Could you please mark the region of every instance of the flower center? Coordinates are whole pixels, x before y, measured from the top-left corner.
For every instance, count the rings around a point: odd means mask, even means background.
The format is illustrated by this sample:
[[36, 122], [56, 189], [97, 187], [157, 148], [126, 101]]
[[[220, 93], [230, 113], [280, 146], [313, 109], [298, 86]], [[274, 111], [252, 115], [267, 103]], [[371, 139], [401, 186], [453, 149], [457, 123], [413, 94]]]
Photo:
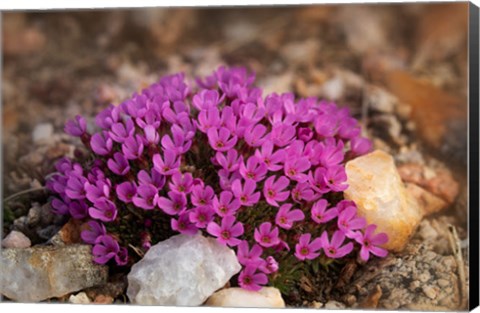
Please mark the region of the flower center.
[[251, 277], [247, 276], [243, 279], [244, 284], [247, 284], [248, 285], [252, 283], [252, 281]]
[[219, 209], [220, 212], [223, 213], [227, 213], [228, 211], [227, 207], [225, 206], [221, 206]]
[[113, 216], [113, 212], [111, 211], [107, 211], [106, 210], [105, 215], [107, 218], [111, 218]]
[[199, 199], [199, 203], [202, 205], [205, 205], [206, 204], [206, 200], [204, 199]]
[[369, 247], [370, 246], [370, 242], [368, 240], [364, 240], [363, 246], [364, 244], [365, 247]]
[[240, 198], [241, 201], [243, 202], [247, 202], [248, 198], [246, 195], [242, 195]]
[[204, 214], [200, 214], [198, 215], [198, 219], [200, 222], [204, 222], [206, 220], [206, 216]]
[[281, 216], [279, 219], [280, 223], [282, 224], [286, 224], [287, 222], [287, 220], [285, 216]]
[[295, 169], [289, 169], [288, 172], [289, 176], [295, 176], [297, 172]]
[[334, 255], [335, 253], [336, 255], [336, 249], [332, 247], [331, 246], [328, 250], [330, 254]]
[[216, 143], [216, 147], [219, 148], [223, 148], [225, 146], [223, 142], [224, 141], [217, 141]]
[[221, 235], [222, 239], [228, 240], [228, 238], [229, 240], [231, 235], [230, 232], [227, 230], [225, 230], [221, 232]]
[[276, 194], [274, 190], [270, 189], [267, 191], [267, 193], [268, 197], [272, 198], [275, 197]]
[[262, 242], [266, 243], [270, 243], [271, 242], [271, 238], [268, 236], [263, 236], [262, 238]]
[[181, 185], [179, 186], [178, 187], [178, 191], [180, 192], [184, 192], [185, 191], [185, 187]]
[[164, 166], [163, 171], [166, 172], [170, 170], [170, 167], [166, 166]]
[[303, 255], [308, 255], [309, 253], [309, 249], [307, 247], [303, 247], [300, 249], [300, 253]]
[[247, 172], [247, 175], [246, 173], [247, 178], [254, 179], [255, 177], [255, 173], [251, 172]]

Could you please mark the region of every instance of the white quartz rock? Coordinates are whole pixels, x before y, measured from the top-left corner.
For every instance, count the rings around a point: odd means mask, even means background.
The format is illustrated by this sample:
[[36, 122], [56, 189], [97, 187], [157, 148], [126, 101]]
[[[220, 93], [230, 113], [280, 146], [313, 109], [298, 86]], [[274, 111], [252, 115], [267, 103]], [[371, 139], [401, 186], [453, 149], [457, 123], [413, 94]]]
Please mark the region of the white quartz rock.
[[220, 244], [213, 238], [206, 238], [198, 234], [194, 236], [186, 235], [176, 235], [151, 247], [142, 260], [133, 266], [128, 276], [128, 284], [127, 295], [132, 303], [144, 305], [161, 305], [196, 306], [200, 305], [211, 295], [226, 284], [232, 276], [239, 272], [241, 267], [233, 250]]
[[236, 287], [223, 289], [215, 293], [207, 300], [206, 304], [207, 306], [228, 307], [245, 307], [268, 308], [282, 308], [286, 306], [280, 292], [277, 288], [271, 287], [264, 287], [258, 291], [250, 291]]
[[364, 217], [370, 225], [372, 222], [378, 226], [376, 232], [385, 232], [389, 236], [389, 240], [383, 247], [392, 251], [401, 251], [418, 225], [422, 218], [422, 213], [415, 199], [406, 189], [399, 175], [392, 156], [380, 150], [375, 151], [347, 162], [346, 167], [348, 189], [344, 192], [345, 198], [354, 201], [358, 208], [358, 215]]
[[90, 245], [70, 245], [63, 247], [39, 246], [23, 249], [2, 249], [0, 264], [0, 293], [12, 300], [23, 302], [36, 302], [50, 298], [63, 296], [72, 292], [106, 283], [108, 274], [108, 267], [93, 263]]

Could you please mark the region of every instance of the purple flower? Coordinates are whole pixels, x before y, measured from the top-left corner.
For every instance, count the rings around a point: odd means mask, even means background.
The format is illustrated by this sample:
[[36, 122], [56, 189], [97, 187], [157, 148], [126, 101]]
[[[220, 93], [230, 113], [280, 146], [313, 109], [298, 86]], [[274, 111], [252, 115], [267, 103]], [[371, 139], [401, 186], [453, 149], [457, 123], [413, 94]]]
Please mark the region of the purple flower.
[[180, 158], [177, 158], [177, 156], [175, 152], [171, 150], [165, 150], [164, 152], [164, 156], [163, 160], [160, 154], [155, 154], [153, 157], [153, 163], [155, 170], [156, 170], [161, 174], [167, 176], [172, 175], [177, 172], [180, 165]]
[[272, 126], [271, 137], [271, 139], [275, 145], [279, 147], [283, 147], [289, 144], [294, 138], [296, 131], [294, 126], [286, 124], [287, 123], [277, 123]]
[[314, 175], [309, 174], [309, 181], [313, 189], [321, 193], [325, 193], [331, 191], [338, 192], [346, 190], [349, 186], [345, 183], [347, 179], [345, 169], [342, 165], [330, 166], [332, 167], [326, 168], [320, 167], [316, 169]]
[[250, 265], [243, 270], [241, 272], [238, 279], [239, 281], [239, 285], [244, 289], [253, 291], [257, 291], [261, 289], [261, 285], [267, 284], [268, 280], [267, 276], [263, 273], [257, 273], [258, 267]]
[[291, 192], [283, 190], [287, 188], [290, 182], [289, 179], [284, 176], [280, 176], [275, 182], [275, 176], [270, 176], [265, 182], [263, 190], [263, 193], [266, 200], [270, 205], [278, 207], [279, 205], [277, 201], [281, 202], [286, 200]]
[[226, 127], [221, 127], [220, 129], [214, 128], [210, 128], [207, 133], [210, 146], [215, 150], [223, 152], [227, 151], [233, 148], [237, 142], [237, 138], [234, 134], [233, 137], [231, 133]]
[[171, 129], [172, 133], [172, 138], [168, 135], [163, 135], [161, 142], [164, 151], [170, 150], [174, 152], [178, 155], [186, 153], [190, 149], [192, 142], [186, 138], [185, 132], [177, 125], [173, 125]]
[[69, 212], [72, 217], [76, 219], [82, 219], [88, 216], [88, 205], [83, 201], [73, 201], [69, 203]]
[[119, 143], [124, 143], [125, 139], [133, 135], [135, 131], [134, 124], [132, 120], [133, 119], [128, 119], [124, 122], [126, 123], [119, 122], [121, 123], [116, 123], [111, 126], [109, 133], [110, 138], [115, 141]]
[[353, 249], [353, 244], [351, 241], [343, 246], [342, 245], [345, 239], [344, 232], [336, 230], [333, 235], [331, 241], [329, 241], [327, 232], [325, 230], [322, 234], [320, 238], [322, 242], [322, 247], [326, 255], [330, 258], [335, 258], [333, 259], [341, 258], [350, 253]]
[[158, 191], [156, 187], [150, 184], [144, 185], [138, 185], [136, 195], [132, 199], [133, 204], [138, 207], [147, 210], [153, 210], [159, 199]]
[[351, 149], [354, 155], [358, 156], [363, 155], [371, 151], [372, 147], [372, 143], [369, 139], [362, 137], [355, 137], [350, 141]]
[[96, 116], [95, 121], [97, 125], [98, 126], [103, 129], [109, 129], [113, 124], [118, 122], [120, 121], [120, 117], [121, 109], [118, 107], [111, 105], [109, 107], [105, 109]]
[[233, 182], [238, 179], [242, 179], [241, 175], [240, 175], [239, 171], [229, 172], [224, 169], [221, 169], [218, 171], [219, 183], [222, 190], [231, 190]]
[[238, 245], [242, 241], [235, 237], [241, 236], [244, 232], [243, 224], [239, 222], [235, 223], [236, 221], [235, 216], [226, 216], [222, 218], [221, 226], [214, 222], [210, 222], [207, 227], [207, 232], [211, 235], [217, 237], [218, 242], [225, 245], [234, 246]]
[[220, 115], [219, 109], [215, 107], [211, 107], [209, 108], [201, 111], [198, 116], [198, 124], [197, 122], [198, 129], [204, 133], [207, 133], [210, 128], [219, 128], [221, 124]]
[[300, 129], [299, 127], [297, 134], [298, 132], [298, 138], [303, 141], [306, 142], [310, 141], [313, 137], [313, 132], [310, 128], [302, 127]]
[[189, 118], [189, 109], [183, 102], [179, 101], [175, 101], [173, 104], [173, 111], [169, 103], [162, 108], [161, 113], [165, 120], [172, 124], [177, 124], [181, 121]]
[[159, 197], [157, 201], [157, 205], [166, 213], [170, 215], [175, 215], [183, 213], [186, 209], [187, 201], [185, 194], [173, 191], [168, 191], [168, 198], [164, 197]]
[[321, 254], [317, 251], [322, 248], [322, 242], [320, 238], [317, 238], [311, 241], [311, 234], [307, 233], [300, 236], [299, 241], [295, 247], [295, 255], [297, 259], [302, 260], [309, 259], [307, 260], [312, 260], [318, 257]]
[[357, 217], [357, 208], [353, 206], [349, 206], [339, 213], [337, 223], [339, 229], [349, 238], [353, 239], [356, 235], [355, 230], [361, 229], [366, 226], [366, 220], [361, 217]]
[[100, 220], [104, 222], [110, 222], [115, 220], [117, 216], [117, 209], [114, 203], [107, 199], [103, 198], [101, 198], [94, 203], [93, 206], [88, 209], [88, 213], [92, 218]]
[[148, 185], [148, 184], [152, 185], [158, 189], [162, 189], [165, 184], [165, 176], [161, 174], [156, 170], [153, 167], [151, 170], [151, 176], [147, 171], [143, 170], [142, 170], [137, 174], [137, 178], [140, 185]]
[[233, 198], [233, 194], [229, 191], [222, 191], [219, 198], [218, 199], [216, 195], [212, 200], [213, 209], [219, 216], [223, 217], [229, 215], [234, 215], [239, 208], [240, 208], [240, 204], [239, 200]]
[[116, 152], [113, 156], [113, 158], [111, 158], [107, 161], [107, 165], [110, 170], [114, 173], [118, 175], [123, 176], [127, 174], [130, 170], [130, 166], [128, 161], [121, 152]]
[[336, 208], [332, 208], [327, 210], [328, 201], [324, 199], [321, 199], [313, 204], [311, 211], [311, 216], [314, 221], [319, 224], [324, 224], [338, 216], [338, 212]]
[[77, 115], [76, 117], [75, 115], [75, 120], [68, 120], [64, 128], [65, 133], [75, 137], [81, 137], [86, 133], [86, 129], [87, 127], [85, 118], [79, 115]]
[[96, 133], [91, 137], [90, 144], [91, 149], [98, 155], [104, 156], [109, 154], [112, 150], [113, 142], [109, 135], [107, 131], [104, 131], [100, 133]]
[[85, 243], [92, 244], [96, 242], [97, 238], [106, 234], [106, 229], [104, 225], [103, 224], [93, 220], [92, 220], [85, 224], [87, 225], [86, 229], [82, 230], [81, 235], [80, 235], [82, 239]]
[[199, 111], [203, 111], [208, 110], [212, 108], [216, 108], [218, 104], [222, 101], [224, 97], [220, 97], [217, 91], [213, 90], [202, 90], [202, 91], [194, 96], [193, 97], [193, 104]]
[[86, 195], [86, 192], [84, 187], [87, 180], [86, 178], [80, 175], [72, 173], [68, 179], [67, 182], [65, 189], [65, 193], [69, 198], [74, 199], [85, 199]]
[[279, 149], [274, 152], [273, 151], [274, 146], [272, 141], [268, 140], [261, 145], [261, 150], [255, 150], [255, 156], [266, 164], [269, 171], [277, 171], [283, 168], [283, 163], [286, 157], [286, 153], [284, 149]]
[[237, 170], [239, 167], [242, 162], [243, 164], [243, 157], [238, 155], [237, 150], [231, 149], [227, 151], [227, 152], [225, 157], [225, 154], [221, 152], [217, 152], [215, 158], [218, 164], [224, 169], [229, 172], [233, 172]]
[[331, 114], [321, 114], [316, 117], [314, 124], [315, 130], [318, 135], [324, 138], [331, 137], [335, 135], [337, 128], [337, 120], [335, 116]]
[[189, 213], [189, 218], [191, 222], [195, 224], [196, 227], [201, 228], [205, 228], [209, 222], [211, 222], [213, 218], [214, 212], [209, 206], [202, 206], [200, 207], [196, 207], [192, 209]]
[[151, 145], [156, 145], [159, 143], [160, 139], [159, 133], [158, 132], [156, 128], [152, 125], [148, 125], [143, 128], [144, 133], [144, 137], [146, 141], [145, 143]]
[[99, 264], [105, 264], [111, 259], [115, 257], [120, 250], [118, 243], [115, 239], [109, 235], [103, 235], [98, 237], [92, 250], [92, 253], [94, 257], [94, 261]]
[[338, 165], [344, 160], [344, 154], [343, 152], [344, 146], [341, 140], [337, 144], [334, 138], [329, 138], [324, 141], [326, 142], [321, 142], [317, 145], [315, 150], [316, 160], [318, 160], [318, 163], [314, 165], [320, 164], [322, 167], [327, 168], [333, 167]]
[[294, 201], [299, 203], [303, 200], [307, 201], [309, 202], [314, 200], [315, 196], [314, 191], [310, 188], [310, 184], [306, 182], [302, 182], [304, 183], [297, 183], [297, 185], [293, 188], [291, 192], [291, 196]]
[[294, 222], [298, 221], [302, 221], [305, 217], [305, 216], [302, 210], [298, 209], [297, 209], [290, 211], [291, 207], [292, 209], [292, 204], [288, 203], [286, 203], [280, 207], [276, 215], [276, 217], [275, 221], [278, 226], [285, 229], [290, 229], [293, 225]]
[[375, 224], [371, 224], [366, 227], [364, 234], [360, 233], [360, 232], [355, 236], [355, 240], [361, 245], [360, 254], [361, 260], [368, 261], [370, 252], [371, 253], [379, 257], [387, 257], [388, 251], [384, 249], [377, 246], [382, 245], [388, 242], [388, 237], [386, 233], [381, 233], [374, 235], [374, 233], [377, 227]]
[[303, 182], [307, 181], [308, 177], [304, 172], [308, 170], [311, 165], [307, 157], [294, 157], [286, 160], [284, 167], [284, 172], [287, 177], [298, 182]]
[[169, 182], [169, 186], [170, 190], [182, 193], [189, 194], [191, 191], [193, 184], [193, 178], [191, 174], [187, 172], [188, 173], [175, 172], [171, 177], [171, 182]]
[[85, 182], [84, 187], [86, 193], [86, 197], [89, 201], [93, 203], [100, 198], [109, 198], [111, 185], [109, 178], [105, 180], [98, 180], [93, 184], [89, 182]]
[[57, 198], [54, 198], [51, 203], [52, 208], [52, 212], [59, 215], [64, 215], [69, 214], [69, 206], [63, 201]]
[[117, 265], [122, 266], [126, 265], [128, 262], [128, 251], [126, 248], [122, 247], [120, 247], [120, 248], [116, 255], [115, 256], [115, 261]]
[[252, 157], [248, 158], [246, 166], [242, 161], [240, 164], [239, 171], [243, 178], [246, 179], [250, 179], [256, 182], [258, 182], [264, 179], [267, 172], [267, 168], [266, 164], [262, 162], [255, 156], [250, 156]]
[[255, 204], [259, 201], [260, 197], [260, 192], [255, 192], [256, 188], [256, 182], [250, 179], [246, 179], [243, 188], [239, 179], [236, 179], [232, 184], [232, 191], [235, 196], [240, 202], [242, 206], [251, 206]]
[[189, 212], [184, 212], [179, 215], [178, 220], [174, 218], [171, 219], [171, 225], [172, 229], [179, 232], [183, 234], [194, 235], [198, 232], [198, 230], [194, 223], [191, 222], [189, 216]]
[[253, 265], [259, 265], [264, 261], [261, 257], [263, 250], [258, 244], [254, 244], [251, 249], [251, 251], [249, 248], [248, 241], [244, 240], [238, 245], [237, 252], [237, 258], [240, 264], [247, 266], [250, 264]]
[[259, 269], [266, 274], [271, 274], [277, 272], [279, 268], [279, 264], [278, 263], [273, 256], [268, 256], [264, 262], [260, 265]]
[[204, 186], [197, 185], [192, 187], [192, 191], [190, 197], [190, 199], [193, 205], [198, 206], [205, 206], [207, 205], [211, 207], [214, 196], [215, 195], [213, 190], [212, 187], [208, 186], [204, 187]]
[[279, 230], [276, 226], [272, 228], [272, 224], [269, 222], [265, 222], [261, 224], [259, 228], [256, 228], [254, 233], [254, 237], [257, 243], [264, 247], [271, 247], [277, 245], [280, 241], [279, 234]]
[[261, 124], [256, 124], [258, 125], [252, 125], [248, 127], [245, 131], [244, 135], [244, 139], [247, 144], [252, 147], [257, 147], [262, 145], [269, 138], [269, 134], [265, 134], [267, 133], [267, 129], [265, 126]]
[[134, 136], [130, 136], [125, 139], [122, 145], [122, 151], [126, 159], [131, 160], [139, 159], [142, 155], [144, 148], [144, 146], [142, 136], [137, 134], [134, 138]]
[[116, 186], [116, 192], [118, 199], [127, 204], [132, 202], [133, 198], [136, 194], [137, 187], [135, 183], [134, 182], [126, 181]]

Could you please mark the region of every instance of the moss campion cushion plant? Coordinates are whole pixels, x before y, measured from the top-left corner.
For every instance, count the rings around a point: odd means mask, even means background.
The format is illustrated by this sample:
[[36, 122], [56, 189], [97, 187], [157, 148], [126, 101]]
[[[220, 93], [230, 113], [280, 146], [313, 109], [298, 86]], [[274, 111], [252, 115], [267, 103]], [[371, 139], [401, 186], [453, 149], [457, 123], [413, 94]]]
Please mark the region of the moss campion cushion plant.
[[217, 238], [219, 243], [234, 248], [244, 269], [238, 276], [238, 284], [245, 289], [258, 290], [283, 269], [305, 261], [328, 265], [331, 261], [355, 255], [366, 261], [372, 255], [385, 258], [387, 252], [379, 246], [387, 242], [387, 235], [375, 233], [376, 225], [367, 225], [365, 219], [358, 216], [355, 203], [343, 199], [343, 191], [347, 188], [344, 162], [370, 151], [372, 143], [361, 135], [361, 128], [346, 108], [339, 108], [333, 103], [310, 98], [296, 100], [292, 93], [263, 95], [261, 90], [253, 85], [255, 77], [244, 68], [220, 68], [211, 75], [191, 86], [187, 84], [183, 74], [169, 75], [117, 106], [112, 105], [98, 114], [91, 132], [81, 115], [66, 123], [65, 132], [81, 139], [86, 147], [78, 160], [60, 159], [56, 165], [57, 172], [48, 182], [48, 188], [53, 193], [52, 206], [55, 212], [84, 221], [83, 240], [91, 245], [96, 263], [122, 266], [130, 264], [134, 250], [148, 250], [167, 230], [157, 226], [166, 219], [172, 231], [187, 234], [203, 233]]

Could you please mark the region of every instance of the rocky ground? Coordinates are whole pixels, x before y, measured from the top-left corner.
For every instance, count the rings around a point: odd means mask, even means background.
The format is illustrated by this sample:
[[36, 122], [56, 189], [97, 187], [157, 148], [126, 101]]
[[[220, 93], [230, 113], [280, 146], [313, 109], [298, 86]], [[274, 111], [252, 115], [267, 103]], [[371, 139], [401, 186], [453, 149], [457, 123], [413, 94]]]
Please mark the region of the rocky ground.
[[[299, 97], [315, 96], [336, 101], [339, 105], [348, 106], [364, 126], [365, 134], [373, 140], [375, 147], [393, 155], [397, 169], [408, 193], [416, 199], [425, 217], [412, 231], [412, 237], [405, 249], [386, 258], [362, 265], [348, 264], [330, 278], [305, 276], [285, 299], [287, 306], [338, 308], [348, 307], [429, 310], [458, 310], [466, 308], [468, 284], [468, 248], [466, 244], [467, 202], [466, 198], [467, 120], [467, 6], [463, 4], [410, 4], [406, 5], [361, 5], [240, 9], [207, 9], [133, 10], [36, 13], [8, 13], [3, 16], [3, 64], [2, 83], [3, 119], [3, 237], [10, 235], [1, 243], [5, 247], [29, 247], [48, 242], [63, 247], [51, 252], [28, 250], [10, 258], [25, 258], [40, 252], [49, 257], [39, 268], [51, 268], [54, 256], [70, 249], [82, 256], [83, 247], [67, 245], [79, 241], [75, 225], [50, 213], [47, 195], [43, 187], [46, 178], [53, 170], [54, 161], [65, 155], [73, 156], [78, 142], [62, 133], [64, 122], [77, 114], [92, 117], [109, 103], [117, 103], [133, 92], [153, 82], [163, 74], [184, 71], [190, 77], [207, 74], [221, 64], [245, 65], [256, 71], [260, 86], [267, 92], [294, 91]], [[51, 298], [76, 303], [98, 303], [127, 302], [125, 274], [98, 275], [102, 270], [82, 263], [76, 277], [83, 285], [51, 286]], [[102, 282], [88, 283], [91, 273]]]

